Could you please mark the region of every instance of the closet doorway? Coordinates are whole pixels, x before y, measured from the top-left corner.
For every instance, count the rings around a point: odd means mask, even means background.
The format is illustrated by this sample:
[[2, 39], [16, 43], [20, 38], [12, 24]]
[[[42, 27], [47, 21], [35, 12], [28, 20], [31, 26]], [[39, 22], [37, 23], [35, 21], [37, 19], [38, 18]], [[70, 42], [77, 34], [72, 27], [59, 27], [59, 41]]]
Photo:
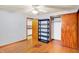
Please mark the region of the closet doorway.
[[28, 40], [31, 39], [32, 39], [32, 18], [27, 18], [26, 25], [26, 35]]
[[53, 24], [52, 29], [53, 27], [52, 31], [53, 29], [52, 35], [53, 35], [52, 39], [57, 40], [61, 40], [61, 26], [62, 22], [61, 21], [61, 17], [54, 17], [53, 21], [52, 19], [52, 26]]

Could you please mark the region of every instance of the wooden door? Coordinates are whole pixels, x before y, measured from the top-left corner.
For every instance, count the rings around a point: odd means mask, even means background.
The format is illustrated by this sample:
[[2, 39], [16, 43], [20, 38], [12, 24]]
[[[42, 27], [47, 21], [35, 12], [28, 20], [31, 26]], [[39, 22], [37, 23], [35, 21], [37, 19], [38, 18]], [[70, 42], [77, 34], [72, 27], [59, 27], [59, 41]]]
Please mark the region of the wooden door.
[[38, 19], [33, 19], [32, 22], [32, 42], [33, 46], [39, 45], [38, 44]]
[[76, 13], [72, 13], [70, 14], [66, 14], [62, 16], [62, 44], [67, 47], [73, 48], [77, 48], [77, 14]]

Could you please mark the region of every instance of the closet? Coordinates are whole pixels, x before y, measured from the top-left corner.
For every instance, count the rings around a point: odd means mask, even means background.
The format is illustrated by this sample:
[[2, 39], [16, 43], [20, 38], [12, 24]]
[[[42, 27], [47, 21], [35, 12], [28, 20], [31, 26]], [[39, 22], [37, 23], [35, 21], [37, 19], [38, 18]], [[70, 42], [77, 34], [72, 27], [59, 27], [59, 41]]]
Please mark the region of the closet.
[[61, 21], [61, 17], [54, 17], [54, 21], [53, 19], [52, 22], [53, 28], [52, 26], [53, 36], [52, 34], [53, 38], [51, 39], [57, 40], [61, 40], [61, 26], [62, 22]]
[[32, 39], [32, 18], [28, 18], [27, 16], [26, 25], [26, 36], [28, 40], [31, 39]]
[[38, 37], [39, 41], [45, 42], [49, 42], [50, 38], [50, 20], [48, 19], [39, 19], [38, 22], [39, 27], [38, 25], [39, 33], [39, 35], [38, 33], [39, 39]]

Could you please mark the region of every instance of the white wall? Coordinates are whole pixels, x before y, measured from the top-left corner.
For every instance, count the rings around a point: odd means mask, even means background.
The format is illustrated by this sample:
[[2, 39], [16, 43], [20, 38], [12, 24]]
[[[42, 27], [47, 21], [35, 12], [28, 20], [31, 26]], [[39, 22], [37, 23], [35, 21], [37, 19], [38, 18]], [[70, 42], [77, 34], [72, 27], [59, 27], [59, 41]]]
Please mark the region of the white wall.
[[3, 45], [9, 44], [14, 42], [22, 40], [26, 38], [26, 16], [24, 14], [11, 12], [4, 11], [0, 11], [0, 46]]

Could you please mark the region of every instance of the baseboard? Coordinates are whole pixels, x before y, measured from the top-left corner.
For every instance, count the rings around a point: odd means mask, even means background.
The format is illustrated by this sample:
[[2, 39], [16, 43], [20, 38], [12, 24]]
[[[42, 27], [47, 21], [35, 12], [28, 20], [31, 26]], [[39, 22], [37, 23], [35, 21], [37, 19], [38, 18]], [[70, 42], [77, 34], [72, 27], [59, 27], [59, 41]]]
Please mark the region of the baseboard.
[[0, 47], [0, 48], [4, 47], [15, 44], [21, 42], [26, 41], [28, 39], [25, 39], [15, 42], [8, 44], [1, 46]]

